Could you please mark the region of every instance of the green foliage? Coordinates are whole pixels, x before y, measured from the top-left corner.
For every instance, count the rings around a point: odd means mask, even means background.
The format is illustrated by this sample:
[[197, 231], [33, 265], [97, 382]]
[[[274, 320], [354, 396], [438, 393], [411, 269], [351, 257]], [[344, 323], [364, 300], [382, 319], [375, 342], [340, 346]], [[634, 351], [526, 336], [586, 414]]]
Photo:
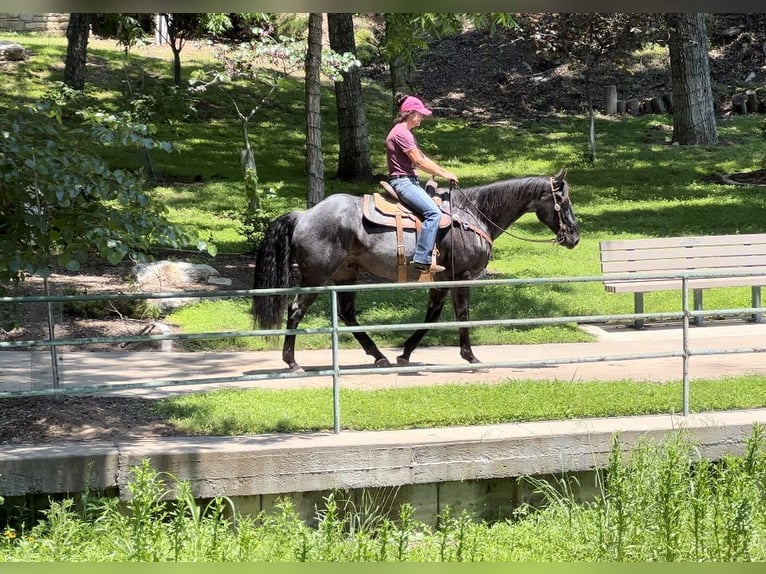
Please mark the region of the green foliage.
[[[210, 70], [200, 70], [192, 75], [192, 93], [203, 93], [213, 86], [218, 86], [231, 102], [241, 125], [244, 146], [240, 153], [247, 206], [241, 217], [242, 232], [250, 246], [257, 246], [270, 220], [277, 215], [270, 202], [276, 195], [278, 187], [262, 188], [259, 184], [256, 159], [251, 144], [248, 125], [261, 107], [288, 84], [290, 75], [303, 68], [307, 50], [307, 41], [287, 36], [272, 37], [267, 30], [256, 28], [257, 38], [249, 42], [243, 42], [236, 46], [222, 45], [218, 47], [218, 60], [221, 66]], [[339, 54], [331, 50], [324, 53], [321, 63], [323, 73], [335, 81], [343, 81], [342, 73], [361, 64], [352, 53]], [[261, 99], [248, 113], [244, 113], [237, 102], [223, 86], [237, 80], [251, 89], [260, 83], [264, 88]]]
[[141, 259], [151, 246], [177, 247], [192, 244], [192, 237], [167, 222], [164, 207], [152, 202], [143, 189], [141, 174], [107, 166], [99, 155], [99, 148], [114, 146], [170, 151], [170, 144], [153, 139], [157, 128], [150, 124], [134, 122], [129, 114], [110, 114], [97, 110], [79, 110], [73, 113], [66, 107], [68, 94], [65, 90], [62, 97], [52, 96], [33, 104], [7, 109], [0, 133], [0, 175], [3, 185], [0, 249], [0, 281], [7, 282], [25, 273], [47, 276], [56, 267], [75, 271], [94, 251], [113, 264], [128, 256]]

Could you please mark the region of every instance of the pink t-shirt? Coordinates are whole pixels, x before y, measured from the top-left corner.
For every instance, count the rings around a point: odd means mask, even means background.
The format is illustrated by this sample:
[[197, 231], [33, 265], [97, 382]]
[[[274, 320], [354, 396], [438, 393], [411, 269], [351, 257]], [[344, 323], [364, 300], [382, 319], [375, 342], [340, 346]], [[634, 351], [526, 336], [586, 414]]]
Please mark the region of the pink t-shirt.
[[398, 122], [390, 131], [386, 139], [386, 151], [389, 176], [406, 175], [416, 175], [416, 169], [406, 152], [418, 148], [414, 135], [407, 127], [406, 122]]

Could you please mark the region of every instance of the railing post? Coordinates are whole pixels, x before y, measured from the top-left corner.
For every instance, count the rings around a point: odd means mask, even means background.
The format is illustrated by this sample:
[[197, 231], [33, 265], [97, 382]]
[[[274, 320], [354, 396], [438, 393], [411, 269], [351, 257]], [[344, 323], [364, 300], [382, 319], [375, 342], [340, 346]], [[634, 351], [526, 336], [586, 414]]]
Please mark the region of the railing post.
[[682, 384], [683, 388], [682, 395], [682, 410], [683, 416], [689, 416], [689, 359], [690, 355], [689, 342], [689, 305], [688, 282], [688, 277], [682, 276], [682, 305], [683, 317], [682, 342], [683, 346], [682, 369]]
[[334, 434], [340, 433], [340, 379], [339, 356], [338, 314], [337, 292], [333, 289], [330, 293], [331, 298], [332, 352], [333, 388], [333, 406]]
[[[53, 389], [59, 389], [60, 385], [60, 379], [57, 358], [58, 360], [57, 348], [54, 344], [50, 346], [51, 370]], [[48, 301], [46, 304], [47, 320], [49, 338], [52, 342], [55, 338], [55, 332], [52, 306], [52, 302]], [[50, 289], [48, 277], [43, 277], [44, 292], [46, 296], [50, 296]]]

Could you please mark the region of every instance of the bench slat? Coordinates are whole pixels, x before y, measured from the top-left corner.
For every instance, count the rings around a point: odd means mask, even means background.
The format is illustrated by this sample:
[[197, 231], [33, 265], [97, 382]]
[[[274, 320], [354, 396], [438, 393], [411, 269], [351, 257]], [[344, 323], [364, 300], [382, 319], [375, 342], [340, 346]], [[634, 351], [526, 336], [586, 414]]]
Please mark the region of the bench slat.
[[[760, 293], [761, 287], [766, 286], [766, 234], [745, 234], [741, 235], [697, 236], [600, 241], [600, 259], [606, 292], [618, 293], [631, 291], [634, 295], [634, 312], [643, 313], [644, 292], [672, 290], [680, 290], [683, 286], [683, 280], [678, 278], [634, 279], [610, 279], [609, 274], [632, 274], [673, 271], [684, 272], [696, 272], [737, 273], [745, 271], [756, 273], [758, 275], [688, 279], [687, 284], [694, 293], [694, 310], [702, 310], [702, 293], [705, 288], [736, 286], [751, 286], [753, 307], [760, 307], [761, 297]], [[644, 320], [636, 319], [633, 324], [637, 328], [643, 327]], [[703, 326], [702, 315], [695, 317], [695, 325]], [[761, 314], [756, 312], [751, 319], [756, 322], [761, 322]]]
[[672, 259], [629, 261], [615, 261], [602, 264], [602, 273], [610, 273], [642, 272], [661, 271], [706, 271], [725, 272], [731, 270], [747, 271], [753, 268], [766, 267], [766, 255], [749, 257], [745, 256], [741, 257], [694, 259]]
[[766, 234], [760, 233], [758, 234], [750, 234], [706, 236], [692, 236], [661, 238], [632, 239], [622, 240], [607, 240], [600, 243], [601, 251], [608, 251], [624, 249], [635, 249], [673, 247], [679, 246], [708, 245], [731, 245], [754, 244], [762, 244], [766, 243]]
[[734, 255], [746, 255], [751, 256], [766, 255], [766, 243], [760, 244], [739, 245], [682, 247], [678, 246], [659, 249], [638, 249], [606, 251], [602, 249], [600, 255], [602, 263], [614, 261], [630, 261], [664, 259], [728, 257]]
[[[645, 292], [675, 290], [682, 288], [682, 279], [623, 280], [611, 281], [605, 278], [604, 283], [606, 291], [611, 293], [634, 292]], [[688, 283], [689, 289], [698, 289], [733, 286], [766, 286], [766, 275], [762, 276], [733, 277], [723, 278], [711, 278], [689, 279]]]

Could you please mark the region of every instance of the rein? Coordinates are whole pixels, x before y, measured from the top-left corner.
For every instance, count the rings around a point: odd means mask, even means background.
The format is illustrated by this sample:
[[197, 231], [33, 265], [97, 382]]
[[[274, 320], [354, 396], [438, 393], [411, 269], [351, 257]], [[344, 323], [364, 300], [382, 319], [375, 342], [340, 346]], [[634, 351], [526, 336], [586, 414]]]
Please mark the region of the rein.
[[[516, 235], [498, 225], [494, 221], [478, 208], [476, 204], [470, 200], [456, 182], [451, 182], [451, 188], [457, 189], [468, 203], [482, 216], [486, 219], [486, 221], [496, 228], [502, 233], [523, 241], [539, 243], [556, 243], [558, 239], [557, 237], [549, 239], [536, 239], [528, 238]], [[551, 176], [550, 183], [554, 207], [559, 219], [560, 229], [566, 229], [561, 212], [561, 205], [557, 198], [553, 178]]]

